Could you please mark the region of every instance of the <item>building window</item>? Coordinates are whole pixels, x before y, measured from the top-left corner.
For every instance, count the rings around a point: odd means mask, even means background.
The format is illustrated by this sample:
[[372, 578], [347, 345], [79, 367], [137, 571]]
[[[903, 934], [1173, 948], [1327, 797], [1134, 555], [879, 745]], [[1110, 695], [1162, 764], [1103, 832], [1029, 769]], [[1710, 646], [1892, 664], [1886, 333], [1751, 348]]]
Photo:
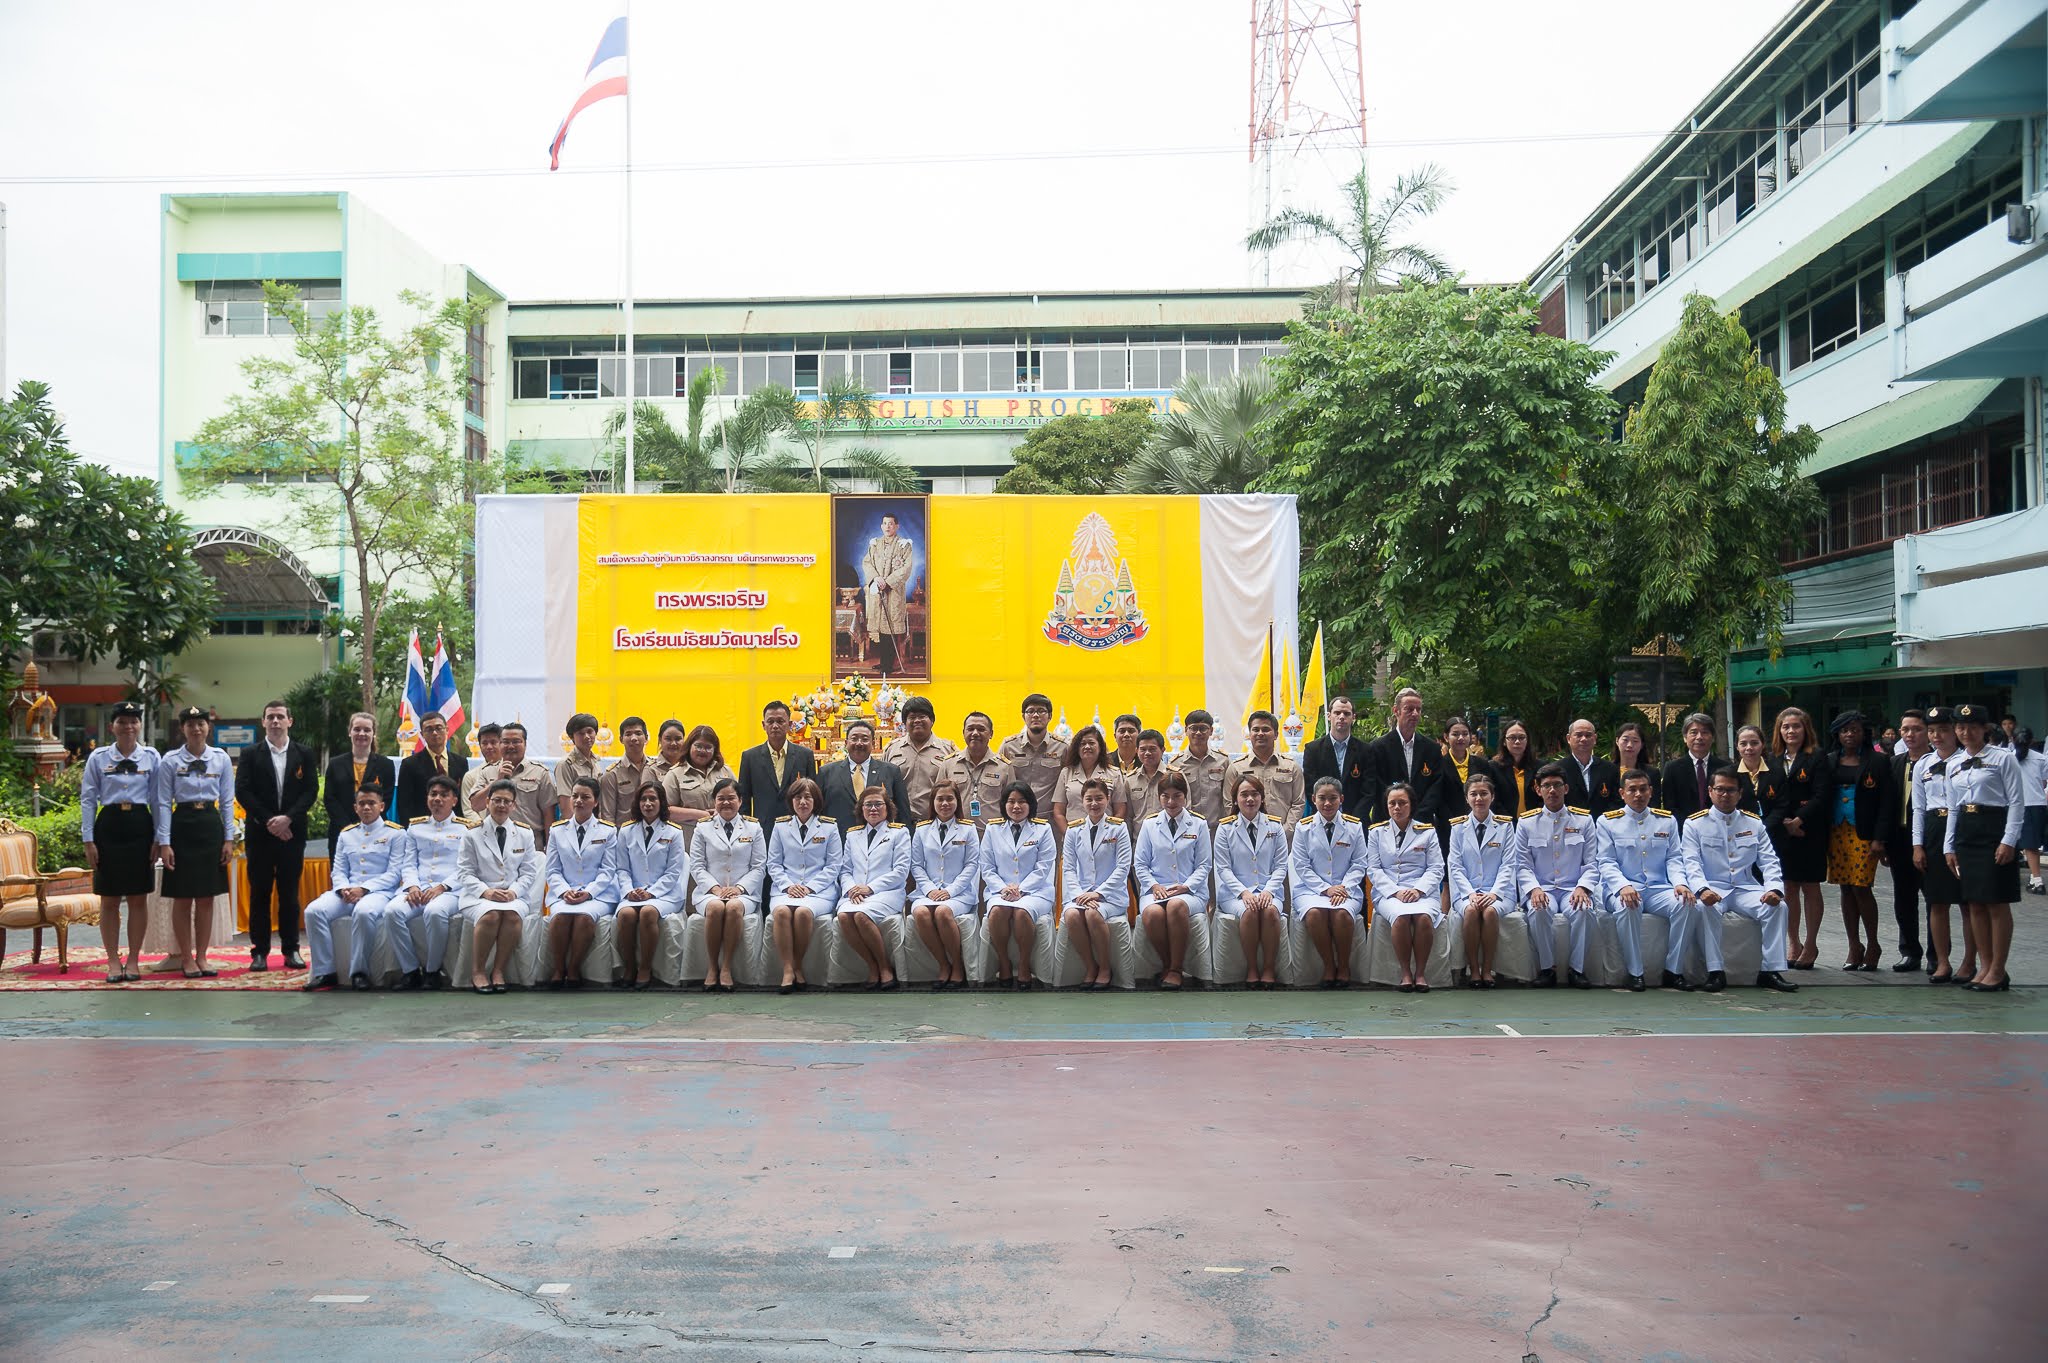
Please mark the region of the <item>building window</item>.
[[1786, 561], [1787, 566], [1799, 566], [1872, 550], [1904, 537], [2015, 510], [2011, 464], [2013, 446], [2021, 437], [2020, 422], [2008, 421], [1931, 442], [1822, 486], [1827, 507]]
[[1884, 280], [1884, 248], [1881, 244], [1813, 281], [1788, 301], [1785, 310], [1790, 372], [1833, 353], [1885, 325]]
[[483, 463], [488, 461], [489, 453], [488, 442], [485, 432], [474, 428], [465, 427], [464, 438], [464, 450], [466, 461], [473, 463]]
[[2023, 199], [2021, 164], [2015, 157], [1945, 200], [1924, 211], [1912, 225], [1894, 237], [1894, 270], [1903, 273], [1987, 226], [2004, 218], [2008, 205]]
[[1752, 130], [1732, 136], [1711, 164], [1705, 195], [1704, 236], [1707, 244], [1721, 239], [1773, 194], [1777, 188], [1776, 135], [1771, 130]]
[[1879, 119], [1881, 112], [1881, 64], [1878, 51], [1879, 24], [1874, 17], [1811, 69], [1787, 95], [1786, 135], [1788, 179], [1809, 170], [1829, 149], [1846, 139], [1856, 129]]
[[[294, 334], [289, 320], [269, 307], [262, 281], [197, 281], [194, 293], [202, 309], [204, 334], [211, 336], [284, 336]], [[277, 282], [296, 285], [300, 303], [312, 325], [319, 326], [340, 307], [340, 281], [294, 280]]]
[[226, 618], [217, 618], [212, 623], [209, 633], [219, 636], [259, 636], [265, 633], [264, 626], [265, 622], [261, 620]]
[[479, 418], [486, 417], [486, 388], [489, 375], [489, 355], [484, 321], [480, 318], [468, 328], [466, 338], [466, 376], [467, 388], [465, 408], [468, 413]]
[[321, 628], [321, 622], [315, 619], [281, 619], [273, 622], [273, 634], [280, 636], [318, 636]]
[[805, 353], [794, 356], [794, 391], [801, 397], [818, 397], [820, 390], [820, 379], [819, 356], [814, 353]]
[[1017, 349], [1015, 353], [1015, 391], [1026, 392], [1039, 392], [1042, 372], [1042, 353], [1035, 349]]
[[[1636, 302], [1636, 260], [1632, 244], [1620, 248], [1596, 267], [1587, 287], [1586, 304], [1588, 334], [1595, 334], [1617, 319]], [[1190, 352], [1190, 373], [1194, 352]]]

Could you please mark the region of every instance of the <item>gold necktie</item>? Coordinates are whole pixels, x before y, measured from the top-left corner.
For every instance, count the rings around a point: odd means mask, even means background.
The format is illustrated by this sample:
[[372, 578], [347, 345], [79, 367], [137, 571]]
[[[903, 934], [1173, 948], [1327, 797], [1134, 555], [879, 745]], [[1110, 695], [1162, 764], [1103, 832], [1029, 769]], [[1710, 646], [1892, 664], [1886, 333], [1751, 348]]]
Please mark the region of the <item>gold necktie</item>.
[[852, 788], [857, 800], [863, 794], [866, 782], [863, 766], [853, 766], [852, 771]]

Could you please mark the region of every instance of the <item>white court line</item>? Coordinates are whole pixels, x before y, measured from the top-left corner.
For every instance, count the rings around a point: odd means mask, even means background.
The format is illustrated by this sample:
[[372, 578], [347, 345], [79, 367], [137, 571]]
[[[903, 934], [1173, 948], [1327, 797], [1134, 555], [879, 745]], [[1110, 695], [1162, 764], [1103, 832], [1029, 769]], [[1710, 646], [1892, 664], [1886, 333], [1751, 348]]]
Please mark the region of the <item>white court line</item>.
[[177, 1280], [159, 1280], [147, 1284], [142, 1290], [146, 1292], [160, 1292], [177, 1285]]
[[1497, 1029], [1508, 1036], [1518, 1038], [1523, 1035], [1507, 1024], [1503, 1023], [1494, 1024]]
[[559, 1295], [567, 1293], [570, 1289], [571, 1284], [564, 1282], [541, 1283], [536, 1290], [539, 1295]]
[[[545, 1036], [511, 1038], [221, 1037], [194, 1035], [119, 1036], [78, 1034], [0, 1037], [0, 1043], [86, 1041], [217, 1046], [378, 1045], [455, 1046], [611, 1046], [636, 1047], [695, 1046], [913, 1046], [936, 1050], [966, 1046], [1139, 1046], [1221, 1044], [1319, 1044], [1388, 1041], [1468, 1041], [1493, 1039], [1484, 1031], [1459, 1032], [1338, 1034], [1289, 1036], [1219, 1036], [979, 1038], [950, 1035], [944, 1038], [658, 1037], [644, 1038]], [[1833, 1030], [1769, 1031], [1721, 1030], [1522, 1033], [1521, 1039], [1640, 1041], [1660, 1039], [1830, 1039], [1846, 1037], [1989, 1037], [2034, 1038], [2048, 1036], [2048, 1030], [1912, 1029]], [[1631, 1025], [1618, 1018], [1616, 1026]]]
[[308, 1299], [310, 1304], [357, 1304], [366, 1303], [370, 1298], [366, 1295], [316, 1295]]
[[857, 1246], [834, 1246], [829, 1249], [827, 1258], [836, 1259], [849, 1259], [854, 1258], [857, 1252]]

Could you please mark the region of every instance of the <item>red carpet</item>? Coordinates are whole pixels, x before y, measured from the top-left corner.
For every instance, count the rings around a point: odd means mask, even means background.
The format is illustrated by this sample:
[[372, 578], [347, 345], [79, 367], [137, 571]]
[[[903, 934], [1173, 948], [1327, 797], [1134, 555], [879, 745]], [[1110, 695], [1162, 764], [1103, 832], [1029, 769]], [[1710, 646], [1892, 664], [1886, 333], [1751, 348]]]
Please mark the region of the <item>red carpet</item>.
[[144, 954], [141, 958], [142, 981], [115, 986], [106, 984], [105, 950], [100, 945], [85, 945], [74, 940], [69, 950], [70, 966], [68, 973], [60, 973], [53, 943], [46, 941], [40, 963], [31, 963], [31, 951], [12, 952], [0, 959], [0, 991], [112, 989], [146, 990], [193, 989], [283, 990], [297, 988], [306, 982], [306, 971], [284, 971], [282, 954], [271, 955], [269, 972], [252, 973], [246, 947], [217, 948], [210, 955], [206, 967], [220, 972], [215, 979], [187, 979], [177, 972], [151, 973], [151, 967], [164, 959], [163, 954]]

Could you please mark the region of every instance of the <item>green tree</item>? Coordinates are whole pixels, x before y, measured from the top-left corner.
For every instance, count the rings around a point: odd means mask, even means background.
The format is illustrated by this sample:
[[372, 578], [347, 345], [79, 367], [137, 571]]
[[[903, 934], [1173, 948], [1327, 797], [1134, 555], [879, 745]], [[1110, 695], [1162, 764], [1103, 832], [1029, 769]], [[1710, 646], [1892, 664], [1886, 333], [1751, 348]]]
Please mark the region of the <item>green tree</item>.
[[1012, 452], [1013, 467], [996, 482], [997, 493], [1035, 494], [1098, 495], [1115, 491], [1123, 470], [1135, 459], [1154, 429], [1153, 404], [1147, 399], [1127, 399], [1116, 402], [1111, 412], [1099, 417], [1072, 415], [1056, 418], [1032, 430]]
[[360, 599], [359, 675], [362, 709], [375, 710], [377, 650], [387, 603], [401, 590], [445, 590], [461, 581], [473, 534], [473, 497], [492, 471], [466, 460], [458, 439], [465, 382], [464, 336], [478, 309], [463, 298], [439, 303], [411, 291], [401, 296], [415, 316], [389, 334], [374, 309], [361, 305], [336, 311], [313, 327], [292, 286], [265, 283], [270, 309], [288, 318], [295, 332], [289, 355], [259, 354], [242, 362], [248, 387], [197, 432], [198, 455], [179, 470], [188, 490], [206, 491], [248, 474], [274, 475], [248, 484], [249, 492], [288, 500], [294, 539], [312, 547], [339, 548], [353, 561]]
[[1287, 207], [1249, 234], [1245, 244], [1250, 251], [1263, 254], [1297, 237], [1334, 244], [1351, 258], [1334, 282], [1314, 295], [1315, 305], [1349, 309], [1370, 294], [1394, 288], [1406, 281], [1439, 282], [1452, 278], [1452, 269], [1440, 255], [1404, 237], [1419, 221], [1438, 210], [1453, 188], [1447, 174], [1434, 164], [1427, 164], [1397, 179], [1392, 190], [1374, 202], [1366, 166], [1342, 186], [1346, 209], [1341, 221], [1314, 210]]
[[[635, 486], [646, 492], [705, 493], [721, 491], [723, 484], [705, 428], [706, 406], [724, 382], [725, 370], [716, 365], [706, 367], [689, 381], [686, 399], [686, 430], [677, 432], [658, 403], [641, 399], [634, 404]], [[624, 489], [624, 448], [625, 408], [621, 406], [608, 413], [603, 430], [604, 446], [613, 470], [612, 487]]]
[[1175, 410], [1156, 421], [1149, 437], [1119, 479], [1119, 490], [1135, 493], [1197, 495], [1245, 492], [1268, 469], [1274, 448], [1266, 424], [1282, 405], [1272, 371], [1261, 364], [1214, 381], [1189, 376], [1175, 393]]
[[1730, 653], [1760, 641], [1776, 656], [1791, 590], [1783, 575], [1782, 558], [1822, 508], [1819, 494], [1802, 471], [1818, 449], [1818, 437], [1808, 425], [1785, 429], [1785, 398], [1779, 379], [1760, 359], [1736, 312], [1721, 313], [1706, 296], [1687, 296], [1678, 328], [1653, 367], [1642, 403], [1629, 413], [1613, 502], [1620, 513], [1613, 530], [1614, 556], [1631, 574], [1632, 625], [1638, 638], [1666, 634], [1682, 643], [1702, 669], [1710, 694], [1719, 694]]
[[62, 653], [91, 663], [110, 656], [133, 677], [138, 694], [152, 695], [162, 690], [164, 661], [205, 637], [218, 598], [212, 581], [192, 556], [192, 532], [183, 516], [165, 506], [155, 480], [115, 474], [71, 451], [47, 384], [23, 380], [12, 399], [0, 404], [0, 661], [26, 650], [36, 630], [54, 631]]
[[1291, 326], [1287, 353], [1275, 362], [1289, 402], [1272, 425], [1278, 457], [1258, 487], [1297, 496], [1303, 547], [1302, 614], [1325, 623], [1328, 666], [1334, 675], [1370, 675], [1377, 659], [1392, 656], [1404, 671], [1432, 669], [1462, 658], [1492, 677], [1526, 666], [1525, 650], [1554, 621], [1584, 616], [1601, 590], [1607, 513], [1596, 497], [1594, 476], [1613, 455], [1614, 402], [1592, 382], [1605, 358], [1586, 346], [1538, 333], [1533, 296], [1520, 289], [1464, 290], [1441, 283], [1368, 296], [1355, 313], [1327, 312]]
[[772, 485], [787, 482], [788, 473], [798, 470], [810, 485], [801, 489], [773, 485], [756, 488], [765, 491], [798, 490], [825, 492], [837, 490], [849, 479], [859, 479], [884, 492], [913, 492], [920, 486], [914, 471], [899, 459], [866, 443], [879, 419], [876, 399], [855, 376], [843, 375], [825, 382], [815, 397], [805, 398], [774, 384], [763, 390], [781, 409], [780, 425], [802, 452], [807, 469], [795, 459], [771, 458], [762, 472]]

